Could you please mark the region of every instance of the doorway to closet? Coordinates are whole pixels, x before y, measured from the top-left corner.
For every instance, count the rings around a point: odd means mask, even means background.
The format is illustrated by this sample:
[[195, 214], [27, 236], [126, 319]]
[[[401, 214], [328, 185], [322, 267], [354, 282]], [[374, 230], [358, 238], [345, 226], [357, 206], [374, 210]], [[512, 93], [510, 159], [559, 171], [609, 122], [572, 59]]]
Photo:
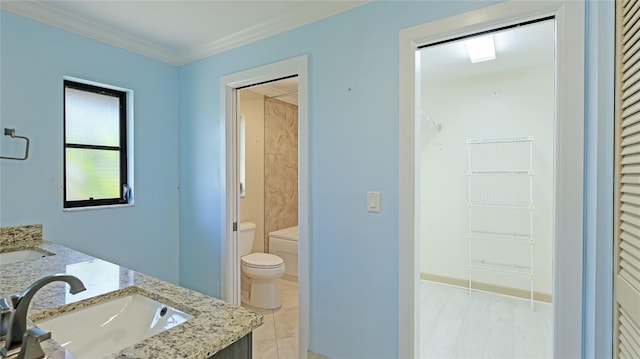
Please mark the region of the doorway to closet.
[[555, 21], [553, 17], [545, 17], [423, 46], [419, 49], [420, 99], [419, 143], [420, 243], [420, 358], [457, 357], [552, 357], [553, 295], [554, 196], [555, 62]]
[[[583, 257], [575, 254], [583, 253], [584, 172], [583, 161], [585, 156], [584, 147], [584, 2], [551, 1], [547, 2], [506, 2], [405, 29], [400, 32], [399, 61], [399, 229], [399, 298], [398, 302], [399, 324], [399, 357], [418, 357], [420, 353], [421, 327], [420, 284], [421, 254], [420, 231], [421, 208], [420, 197], [420, 76], [416, 72], [420, 60], [419, 47], [459, 38], [551, 16], [555, 19], [555, 101], [554, 176], [554, 217], [553, 236], [558, 239], [553, 244], [552, 298], [553, 314], [552, 337], [554, 357], [579, 357], [582, 351], [583, 315]], [[466, 227], [467, 223], [458, 224]]]

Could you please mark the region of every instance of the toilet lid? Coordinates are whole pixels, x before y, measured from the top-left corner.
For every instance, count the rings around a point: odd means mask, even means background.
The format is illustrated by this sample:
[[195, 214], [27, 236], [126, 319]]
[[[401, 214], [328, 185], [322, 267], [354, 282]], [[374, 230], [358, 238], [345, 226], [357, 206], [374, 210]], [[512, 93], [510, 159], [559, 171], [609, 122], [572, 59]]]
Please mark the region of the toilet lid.
[[241, 257], [241, 261], [243, 265], [254, 268], [264, 268], [266, 269], [277, 268], [285, 264], [281, 257], [272, 254], [264, 253], [252, 253]]

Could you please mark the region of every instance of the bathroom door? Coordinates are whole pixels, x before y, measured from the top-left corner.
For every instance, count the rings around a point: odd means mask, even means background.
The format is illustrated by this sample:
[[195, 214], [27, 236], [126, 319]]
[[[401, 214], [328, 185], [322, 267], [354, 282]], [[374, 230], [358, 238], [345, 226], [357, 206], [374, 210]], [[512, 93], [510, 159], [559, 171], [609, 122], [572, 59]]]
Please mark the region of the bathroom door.
[[222, 261], [222, 277], [223, 299], [232, 304], [240, 305], [240, 264], [238, 242], [239, 204], [240, 189], [238, 156], [239, 156], [239, 125], [238, 104], [239, 100], [238, 89], [225, 83], [223, 89], [225, 93], [224, 108], [226, 120], [226, 149], [227, 153], [226, 168], [226, 197], [225, 216], [223, 216], [225, 234], [221, 249]]

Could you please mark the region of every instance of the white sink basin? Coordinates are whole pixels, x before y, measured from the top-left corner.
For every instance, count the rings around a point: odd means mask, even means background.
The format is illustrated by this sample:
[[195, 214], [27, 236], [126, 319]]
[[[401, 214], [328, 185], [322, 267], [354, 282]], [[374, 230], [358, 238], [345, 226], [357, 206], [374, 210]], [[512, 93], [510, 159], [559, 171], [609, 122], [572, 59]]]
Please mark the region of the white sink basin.
[[117, 352], [163, 331], [178, 325], [192, 318], [192, 316], [156, 301], [140, 294], [132, 294], [103, 302], [79, 309], [50, 318], [36, 322], [36, 326], [51, 332], [53, 339], [66, 349], [77, 359], [88, 358], [100, 358]]
[[29, 261], [52, 255], [46, 252], [30, 249], [25, 250], [20, 250], [0, 253], [0, 265], [18, 262], [25, 261]]

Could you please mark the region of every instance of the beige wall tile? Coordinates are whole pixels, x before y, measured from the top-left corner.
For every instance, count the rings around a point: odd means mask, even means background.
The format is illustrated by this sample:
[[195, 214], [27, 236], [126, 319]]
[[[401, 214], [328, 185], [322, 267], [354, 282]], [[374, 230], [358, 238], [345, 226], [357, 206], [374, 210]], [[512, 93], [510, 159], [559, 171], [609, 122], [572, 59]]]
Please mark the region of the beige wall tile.
[[265, 98], [265, 127], [280, 129], [285, 128], [286, 108], [287, 103], [275, 99]]
[[266, 99], [264, 104], [265, 124], [264, 193], [264, 249], [268, 252], [268, 233], [277, 230], [297, 225], [298, 211], [297, 207], [298, 193], [297, 183], [298, 159], [297, 106], [274, 99]]

